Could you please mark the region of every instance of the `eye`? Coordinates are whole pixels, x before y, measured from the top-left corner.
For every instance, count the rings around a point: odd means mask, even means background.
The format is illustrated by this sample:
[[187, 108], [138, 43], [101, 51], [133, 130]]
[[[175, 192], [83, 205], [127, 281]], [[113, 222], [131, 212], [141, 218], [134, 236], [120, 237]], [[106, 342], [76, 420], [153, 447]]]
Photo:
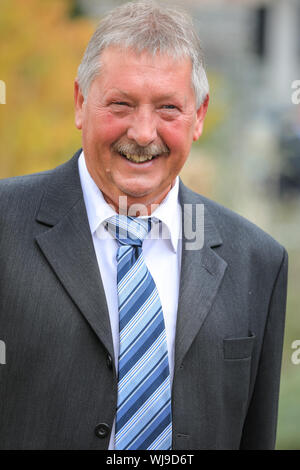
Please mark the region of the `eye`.
[[177, 109], [176, 106], [170, 104], [168, 105], [164, 105], [163, 104], [162, 109], [164, 109], [170, 110]]
[[130, 106], [129, 103], [120, 101], [121, 102], [112, 102], [113, 105], [124, 106]]

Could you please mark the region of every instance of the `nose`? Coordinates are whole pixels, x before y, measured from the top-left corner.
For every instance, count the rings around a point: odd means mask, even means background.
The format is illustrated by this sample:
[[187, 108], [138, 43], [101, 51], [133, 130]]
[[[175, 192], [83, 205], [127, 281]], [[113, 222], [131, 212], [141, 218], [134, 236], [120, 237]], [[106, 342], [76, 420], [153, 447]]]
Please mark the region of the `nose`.
[[153, 111], [148, 108], [144, 107], [137, 110], [132, 117], [130, 125], [127, 131], [127, 137], [132, 140], [135, 140], [137, 144], [144, 147], [148, 145], [157, 139], [156, 118]]

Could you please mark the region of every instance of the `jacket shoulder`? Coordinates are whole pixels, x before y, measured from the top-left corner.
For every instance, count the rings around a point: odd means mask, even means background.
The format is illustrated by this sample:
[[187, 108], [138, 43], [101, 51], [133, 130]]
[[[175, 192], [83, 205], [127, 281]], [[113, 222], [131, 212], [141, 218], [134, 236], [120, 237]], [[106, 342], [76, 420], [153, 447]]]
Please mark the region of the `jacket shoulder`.
[[45, 171], [31, 174], [0, 179], [0, 213], [3, 213], [4, 210], [8, 211], [16, 210], [19, 206], [23, 207], [27, 205], [33, 205], [35, 206], [49, 186], [53, 182], [59, 186], [59, 184], [68, 179], [68, 175], [74, 172], [73, 170], [77, 165], [77, 158], [81, 150], [79, 150], [71, 159], [55, 168]]
[[16, 209], [19, 207], [24, 208], [26, 204], [32, 205], [45, 186], [45, 184], [51, 175], [51, 171], [39, 173], [28, 175], [12, 177], [0, 180], [0, 213], [3, 213], [4, 210], [6, 214]]

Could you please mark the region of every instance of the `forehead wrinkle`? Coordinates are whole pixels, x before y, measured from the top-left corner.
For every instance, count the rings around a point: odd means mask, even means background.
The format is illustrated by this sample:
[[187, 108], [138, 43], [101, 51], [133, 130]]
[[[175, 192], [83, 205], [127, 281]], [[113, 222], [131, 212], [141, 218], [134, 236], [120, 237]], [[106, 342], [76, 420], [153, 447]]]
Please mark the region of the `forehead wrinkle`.
[[121, 94], [125, 96], [126, 97], [130, 98], [130, 93], [127, 93], [127, 92], [116, 87], [115, 87], [111, 89], [110, 88], [109, 92], [114, 93], [116, 92]]
[[[152, 96], [152, 102], [171, 99], [176, 99], [184, 106], [186, 105], [188, 98], [186, 94], [182, 95], [179, 90], [169, 93], [168, 89], [172, 88], [172, 84], [174, 77], [168, 67], [161, 70], [160, 64], [150, 63], [157, 58], [163, 58], [164, 54], [153, 57], [147, 53], [135, 54], [131, 49], [123, 51], [118, 48], [111, 48], [110, 51], [104, 50], [102, 54], [102, 65], [100, 74], [104, 80], [104, 86], [106, 89], [106, 93], [119, 93], [128, 98], [134, 99], [138, 98], [134, 92], [138, 90], [140, 82], [144, 81], [144, 93], [147, 89], [150, 93], [155, 92]], [[122, 83], [115, 83], [111, 89], [110, 84], [110, 80], [106, 78], [106, 70], [109, 71], [110, 67], [114, 67], [127, 60], [127, 56], [130, 64], [131, 61], [136, 62], [137, 67], [130, 67], [134, 70], [129, 71], [128, 89], [121, 89], [120, 86], [123, 87]], [[159, 88], [160, 81], [165, 89], [158, 90], [152, 89], [157, 85]], [[160, 72], [164, 72], [164, 78], [154, 72], [158, 69]], [[173, 63], [180, 65], [177, 60], [173, 58]], [[191, 61], [187, 59], [189, 63], [190, 73], [191, 71]], [[117, 55], [122, 51], [122, 56], [118, 58]], [[153, 75], [157, 78], [153, 82]], [[108, 52], [112, 53], [109, 56]], [[184, 83], [181, 85], [184, 87]]]

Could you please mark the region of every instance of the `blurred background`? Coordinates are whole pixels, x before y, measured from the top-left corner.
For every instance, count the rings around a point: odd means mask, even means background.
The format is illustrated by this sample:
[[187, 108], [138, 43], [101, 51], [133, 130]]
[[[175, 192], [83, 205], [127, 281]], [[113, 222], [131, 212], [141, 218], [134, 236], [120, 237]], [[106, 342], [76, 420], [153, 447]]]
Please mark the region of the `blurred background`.
[[[300, 323], [299, 318], [300, 296], [300, 104], [292, 103], [293, 82], [300, 79], [300, 0], [179, 0], [175, 2], [163, 2], [183, 7], [192, 14], [203, 44], [210, 87], [210, 104], [203, 137], [193, 145], [190, 157], [181, 175], [184, 182], [193, 189], [236, 211], [260, 226], [286, 247], [289, 253], [289, 284], [277, 437], [277, 449], [300, 449], [300, 366], [292, 363], [292, 343], [300, 338]], [[73, 83], [79, 63], [91, 34], [102, 15], [123, 1], [111, 0], [0, 0], [0, 178], [49, 169], [69, 159], [81, 145], [80, 132], [74, 127], [73, 106]]]

